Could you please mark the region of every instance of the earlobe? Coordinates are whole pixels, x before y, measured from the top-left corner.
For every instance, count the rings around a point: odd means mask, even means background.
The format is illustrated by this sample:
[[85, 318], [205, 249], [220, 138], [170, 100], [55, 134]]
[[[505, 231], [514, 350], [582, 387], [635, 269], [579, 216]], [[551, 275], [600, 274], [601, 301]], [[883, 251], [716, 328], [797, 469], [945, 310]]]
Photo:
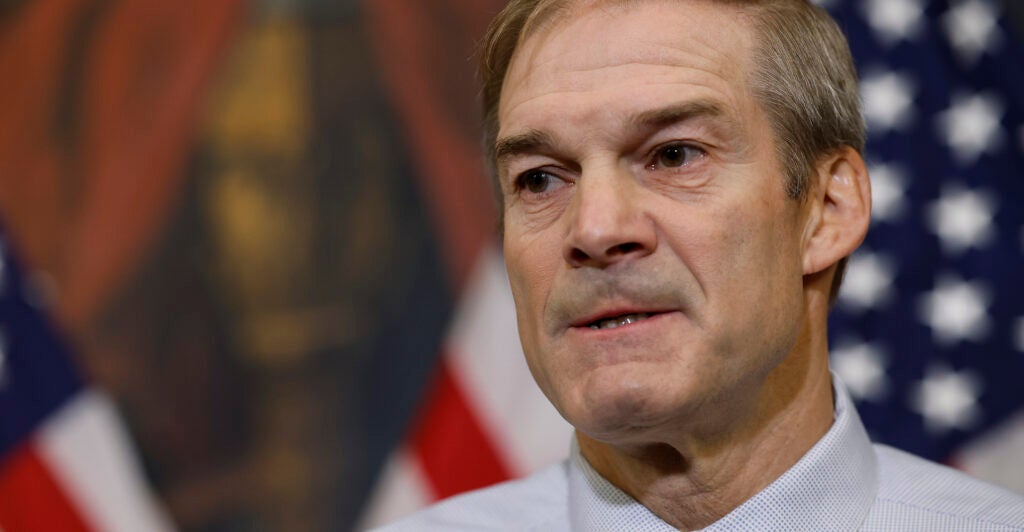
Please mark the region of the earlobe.
[[848, 146], [823, 158], [818, 164], [816, 174], [816, 188], [812, 189], [810, 201], [816, 203], [809, 206], [808, 230], [805, 239], [803, 262], [803, 273], [807, 275], [821, 272], [853, 252], [864, 239], [869, 225], [871, 198], [869, 176], [863, 159], [857, 151]]

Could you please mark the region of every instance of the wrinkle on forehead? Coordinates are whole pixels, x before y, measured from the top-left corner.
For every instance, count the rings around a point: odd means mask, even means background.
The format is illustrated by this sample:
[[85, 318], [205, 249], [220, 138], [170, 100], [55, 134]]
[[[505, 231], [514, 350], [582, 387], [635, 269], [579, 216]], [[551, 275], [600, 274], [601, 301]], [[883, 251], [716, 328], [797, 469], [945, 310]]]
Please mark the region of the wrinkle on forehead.
[[[508, 96], [530, 86], [546, 86], [548, 90], [572, 92], [588, 85], [588, 75], [618, 67], [642, 66], [665, 67], [667, 77], [674, 76], [669, 70], [676, 68], [692, 69], [709, 78], [724, 80], [740, 80], [749, 88], [746, 73], [751, 71], [752, 25], [741, 9], [702, 0], [599, 0], [572, 3], [525, 35], [517, 49], [505, 77], [499, 109], [499, 116], [505, 115], [511, 103]], [[685, 33], [657, 31], [623, 16], [625, 10], [638, 4], [664, 4], [672, 7], [675, 12], [685, 14], [688, 7], [698, 4], [714, 6], [715, 19], [706, 24], [690, 25]], [[609, 20], [615, 21], [616, 35], [612, 38], [596, 41], [590, 38], [588, 48], [573, 45], [573, 39], [580, 36], [591, 36], [607, 29]], [[709, 12], [705, 9], [694, 11], [706, 18]]]
[[[533, 56], [567, 26], [581, 22], [594, 26], [600, 24], [602, 19], [624, 20], [623, 15], [636, 6], [643, 4], [666, 4], [678, 11], [683, 12], [695, 5], [712, 6], [721, 12], [721, 17], [730, 21], [724, 26], [735, 27], [734, 36], [745, 42], [747, 33], [743, 30], [752, 28], [751, 21], [744, 10], [739, 7], [722, 1], [704, 0], [555, 0], [539, 11], [527, 24], [520, 36], [514, 56], [523, 56], [525, 48], [533, 48]], [[714, 37], [711, 32], [703, 32], [703, 35], [692, 32], [684, 36], [689, 40], [703, 40], [708, 50], [719, 50], [724, 44]], [[638, 32], [637, 37], [650, 36], [645, 32]], [[644, 43], [641, 38], [638, 43], [650, 45], [656, 44], [652, 42]], [[676, 48], [670, 44], [665, 45], [671, 49]], [[629, 52], [628, 48], [619, 50]]]
[[[715, 0], [546, 0], [540, 0], [534, 13], [530, 15], [520, 35], [519, 44], [536, 34], [547, 29], [551, 26], [568, 19], [579, 18], [589, 12], [599, 12], [604, 14], [619, 15], [628, 8], [643, 3], [665, 2], [680, 5], [697, 2], [715, 2]], [[728, 0], [718, 0], [720, 6], [722, 2]]]

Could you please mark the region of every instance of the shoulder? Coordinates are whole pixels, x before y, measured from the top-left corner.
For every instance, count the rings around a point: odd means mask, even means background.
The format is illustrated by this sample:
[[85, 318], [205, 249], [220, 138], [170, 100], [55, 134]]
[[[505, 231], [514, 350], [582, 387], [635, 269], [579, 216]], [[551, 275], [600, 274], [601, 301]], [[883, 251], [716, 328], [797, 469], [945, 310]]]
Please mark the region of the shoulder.
[[465, 530], [547, 530], [564, 529], [568, 524], [567, 489], [567, 462], [561, 462], [525, 478], [502, 483], [447, 499], [408, 517], [379, 529], [380, 532]]
[[865, 524], [865, 529], [956, 530], [1024, 530], [1024, 497], [976, 479], [954, 469], [931, 462], [902, 451], [883, 445], [875, 445], [879, 471], [879, 490], [873, 507]]

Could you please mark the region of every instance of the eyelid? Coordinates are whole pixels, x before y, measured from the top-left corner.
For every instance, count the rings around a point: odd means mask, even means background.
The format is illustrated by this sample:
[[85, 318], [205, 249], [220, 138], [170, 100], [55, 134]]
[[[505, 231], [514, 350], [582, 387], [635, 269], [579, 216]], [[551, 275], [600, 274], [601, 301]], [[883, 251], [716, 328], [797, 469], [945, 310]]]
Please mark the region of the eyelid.
[[[558, 172], [554, 171], [547, 166], [539, 166], [530, 168], [515, 174], [512, 180], [512, 194], [520, 194], [525, 188], [525, 179], [533, 173], [542, 173], [548, 175], [554, 181], [560, 181], [568, 185], [569, 180], [559, 174]], [[535, 193], [538, 195], [548, 194], [549, 190], [541, 193]]]
[[532, 171], [545, 169], [550, 166], [553, 162], [552, 158], [534, 154], [524, 154], [511, 157], [498, 167], [499, 176], [504, 175], [507, 180], [514, 185], [522, 176]]
[[[690, 140], [685, 140], [675, 139], [660, 143], [655, 146], [649, 151], [645, 161], [645, 167], [650, 168], [656, 166], [658, 162], [657, 159], [663, 150], [672, 147], [679, 147], [686, 149], [697, 150], [700, 154], [700, 160], [708, 155], [709, 151], [706, 146], [698, 142]], [[688, 166], [696, 161], [687, 161], [687, 163], [679, 167], [680, 168]]]

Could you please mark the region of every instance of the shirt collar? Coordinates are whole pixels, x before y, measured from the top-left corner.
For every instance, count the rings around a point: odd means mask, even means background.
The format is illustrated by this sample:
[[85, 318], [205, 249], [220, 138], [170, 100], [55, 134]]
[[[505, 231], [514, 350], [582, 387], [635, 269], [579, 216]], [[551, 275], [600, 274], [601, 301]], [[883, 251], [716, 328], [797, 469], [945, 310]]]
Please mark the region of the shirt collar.
[[[871, 508], [877, 491], [877, 471], [874, 452], [863, 425], [843, 384], [833, 374], [833, 389], [835, 393], [834, 422], [829, 430], [794, 466], [756, 495], [704, 530], [710, 531], [783, 529], [842, 530], [858, 529]], [[614, 486], [593, 469], [580, 452], [575, 436], [572, 442], [569, 473], [569, 515], [573, 530], [675, 530], [634, 499]]]

